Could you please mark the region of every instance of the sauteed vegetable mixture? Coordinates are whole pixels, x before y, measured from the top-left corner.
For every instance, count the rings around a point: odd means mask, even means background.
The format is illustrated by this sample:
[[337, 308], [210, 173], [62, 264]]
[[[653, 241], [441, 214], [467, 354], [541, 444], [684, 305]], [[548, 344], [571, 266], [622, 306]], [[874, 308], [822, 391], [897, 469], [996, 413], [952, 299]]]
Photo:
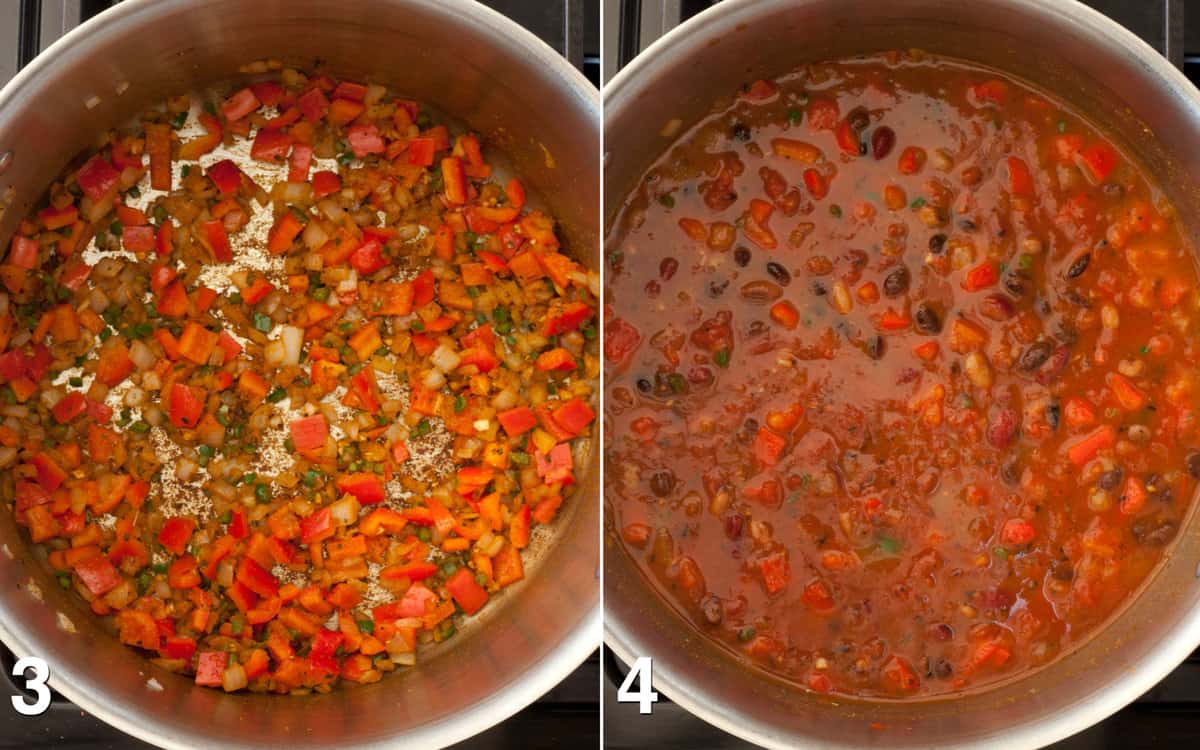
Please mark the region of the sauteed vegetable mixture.
[[658, 585], [706, 633], [768, 669], [822, 693], [899, 697], [940, 694], [989, 683], [1045, 665], [1100, 625], [1146, 578], [1178, 531], [1200, 474], [1197, 427], [1198, 297], [1195, 261], [1170, 206], [1145, 172], [1076, 111], [1022, 83], [950, 60], [900, 53], [809, 66], [774, 81], [754, 81], [678, 140], [625, 205], [610, 242], [606, 332], [607, 490], [624, 544]]
[[414, 659], [419, 646], [452, 636], [459, 613], [475, 614], [499, 591], [524, 577], [522, 555], [536, 526], [551, 523], [570, 492], [594, 422], [598, 278], [562, 253], [552, 217], [526, 205], [523, 183], [494, 174], [477, 136], [434, 124], [426, 110], [379, 87], [260, 64], [256, 83], [226, 96], [183, 96], [147, 113], [134, 128], [105, 135], [98, 150], [53, 185], [43, 206], [22, 222], [0, 270], [0, 467], [0, 492], [67, 589], [77, 591], [97, 615], [111, 616], [120, 639], [201, 685], [275, 692], [328, 690], [341, 679], [365, 684]]

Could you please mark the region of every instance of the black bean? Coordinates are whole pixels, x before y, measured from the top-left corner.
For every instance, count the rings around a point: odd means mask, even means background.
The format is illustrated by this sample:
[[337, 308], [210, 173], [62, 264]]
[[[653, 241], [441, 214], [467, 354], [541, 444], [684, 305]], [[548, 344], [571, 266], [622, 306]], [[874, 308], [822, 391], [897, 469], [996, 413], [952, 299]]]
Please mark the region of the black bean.
[[969, 219], [964, 219], [959, 222], [959, 226], [963, 231], [968, 232], [973, 232], [977, 230], [977, 226], [975, 222]]
[[1200, 479], [1200, 451], [1194, 451], [1186, 457], [1185, 462], [1187, 470], [1193, 478]]
[[1118, 467], [1101, 474], [1097, 481], [1097, 485], [1102, 489], [1107, 490], [1114, 490], [1119, 486], [1123, 478], [1123, 470]]
[[1118, 199], [1124, 196], [1125, 190], [1123, 186], [1117, 183], [1110, 182], [1106, 182], [1101, 187], [1102, 192], [1109, 197]]
[[732, 135], [734, 139], [743, 142], [748, 142], [752, 136], [750, 128], [746, 125], [742, 123], [736, 123], [732, 129]]
[[1004, 275], [1004, 288], [1008, 290], [1008, 293], [1015, 297], [1021, 297], [1025, 296], [1025, 282], [1019, 276], [1014, 273]]
[[884, 355], [886, 351], [886, 342], [881, 335], [874, 335], [867, 340], [866, 349], [868, 356], [875, 360], [881, 359]]
[[827, 294], [828, 290], [824, 283], [819, 280], [813, 280], [811, 284], [811, 289], [814, 295], [819, 296], [823, 296]]
[[1031, 372], [1042, 366], [1049, 358], [1054, 348], [1047, 342], [1037, 342], [1026, 349], [1022, 354], [1018, 360], [1018, 368], [1023, 371], [1027, 372]]
[[1074, 579], [1075, 573], [1072, 563], [1068, 560], [1060, 560], [1054, 564], [1051, 570], [1052, 576], [1057, 580], [1065, 582], [1069, 582]]
[[949, 679], [953, 674], [954, 670], [952, 664], [947, 660], [943, 658], [938, 658], [934, 664], [933, 669], [934, 675], [940, 679]]
[[1148, 516], [1136, 519], [1131, 527], [1131, 531], [1136, 541], [1143, 546], [1154, 547], [1162, 547], [1169, 543], [1175, 536], [1178, 530], [1178, 521], [1160, 516]]
[[890, 272], [885, 278], [883, 284], [883, 289], [886, 296], [891, 297], [896, 297], [901, 295], [908, 291], [910, 284], [910, 274], [908, 270], [905, 266], [898, 266]]
[[767, 270], [771, 277], [782, 286], [787, 286], [791, 280], [791, 275], [783, 265], [774, 261], [767, 263]]
[[746, 267], [749, 263], [751, 259], [751, 251], [747, 248], [743, 246], [740, 246], [734, 250], [734, 259], [736, 264], [741, 267]]
[[727, 288], [731, 280], [727, 279], [712, 280], [708, 283], [708, 293], [710, 297], [717, 298], [723, 295]]
[[637, 381], [637, 386], [638, 390], [644, 393], [648, 393], [652, 391], [653, 387], [651, 381], [645, 378], [639, 378]]
[[744, 519], [742, 515], [736, 512], [728, 512], [724, 518], [724, 529], [728, 538], [736, 540], [740, 537], [744, 523]]
[[743, 427], [747, 432], [752, 434], [757, 432], [759, 428], [759, 424], [756, 419], [752, 417], [748, 417], [743, 423]]
[[750, 321], [747, 331], [747, 337], [755, 337], [765, 334], [769, 329], [768, 325], [763, 321], [759, 320]]
[[1077, 278], [1085, 272], [1090, 264], [1091, 256], [1090, 252], [1085, 252], [1075, 259], [1068, 268], [1066, 274], [1067, 278], [1072, 279]]
[[667, 281], [671, 279], [678, 270], [679, 264], [675, 258], [668, 257], [663, 259], [660, 263], [659, 273], [662, 280]]
[[935, 254], [940, 254], [944, 251], [947, 240], [947, 236], [945, 234], [939, 233], [934, 235], [930, 238], [928, 246], [930, 251]]
[[722, 621], [723, 613], [723, 606], [719, 597], [714, 594], [709, 593], [704, 596], [700, 603], [701, 611], [706, 621], [711, 625], [718, 625]]
[[882, 126], [873, 131], [871, 138], [872, 154], [876, 160], [880, 160], [886, 157], [891, 151], [894, 146], [896, 140], [894, 131], [890, 127]]
[[661, 498], [670, 495], [676, 484], [676, 478], [672, 471], [668, 470], [661, 470], [654, 473], [651, 477], [649, 482], [651, 491], [657, 496]]
[[856, 107], [847, 114], [847, 121], [851, 129], [856, 132], [860, 132], [866, 129], [870, 123], [870, 118], [867, 109], [863, 107]]
[[928, 303], [922, 302], [916, 309], [914, 316], [917, 328], [923, 333], [932, 334], [939, 333], [942, 329], [942, 322], [941, 317], [936, 310]]
[[1003, 481], [1010, 486], [1015, 486], [1020, 482], [1021, 468], [1019, 462], [1015, 459], [1010, 459], [1002, 464], [1000, 474]]
[[1050, 403], [1046, 409], [1046, 414], [1047, 422], [1052, 430], [1057, 430], [1061, 421], [1061, 407], [1059, 403], [1055, 401]]
[[1167, 480], [1157, 473], [1153, 473], [1147, 476], [1144, 483], [1148, 499], [1159, 502], [1170, 503], [1173, 499], [1173, 492], [1171, 487]]

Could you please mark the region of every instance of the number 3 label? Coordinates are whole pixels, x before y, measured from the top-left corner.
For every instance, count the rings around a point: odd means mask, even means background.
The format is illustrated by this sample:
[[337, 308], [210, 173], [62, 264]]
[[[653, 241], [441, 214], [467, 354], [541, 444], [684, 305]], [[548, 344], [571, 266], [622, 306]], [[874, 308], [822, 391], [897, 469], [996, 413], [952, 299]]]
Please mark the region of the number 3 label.
[[[11, 697], [14, 709], [19, 713], [26, 716], [38, 716], [45, 712], [51, 703], [51, 693], [46, 684], [49, 676], [49, 669], [45, 660], [38, 657], [26, 657], [17, 661], [13, 670], [13, 676], [25, 680], [25, 689], [33, 692], [36, 698], [31, 704], [25, 695], [15, 695]], [[33, 670], [32, 678], [25, 679], [26, 670]]]
[[[637, 658], [632, 669], [628, 674], [618, 690], [616, 699], [621, 703], [639, 703], [639, 714], [652, 714], [652, 705], [659, 700], [658, 693], [652, 690], [652, 658], [644, 656]], [[637, 682], [637, 692], [631, 691], [635, 678]]]

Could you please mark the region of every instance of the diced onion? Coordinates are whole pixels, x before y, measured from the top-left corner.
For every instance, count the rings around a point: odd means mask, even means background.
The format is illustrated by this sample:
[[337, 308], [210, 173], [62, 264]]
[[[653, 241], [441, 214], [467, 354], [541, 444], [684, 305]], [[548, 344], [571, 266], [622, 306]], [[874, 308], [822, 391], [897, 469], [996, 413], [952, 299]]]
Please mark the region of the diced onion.
[[319, 221], [313, 220], [308, 223], [303, 233], [303, 240], [306, 247], [311, 250], [315, 250], [328, 242], [329, 236]]
[[330, 506], [330, 514], [332, 519], [340, 525], [348, 525], [357, 520], [361, 506], [358, 500], [352, 495], [347, 495]]
[[95, 313], [103, 313], [109, 305], [110, 301], [108, 297], [102, 289], [97, 288], [93, 288], [89, 294], [88, 299], [88, 305]]
[[329, 199], [325, 199], [317, 203], [318, 210], [332, 221], [340, 223], [345, 214], [344, 210], [334, 201]]
[[198, 469], [198, 464], [193, 460], [187, 457], [182, 457], [177, 460], [175, 471], [176, 478], [183, 482], [188, 482], [196, 473]]
[[240, 664], [233, 664], [225, 669], [222, 675], [222, 681], [223, 689], [228, 692], [233, 692], [245, 688], [248, 682], [244, 667]]
[[15, 447], [7, 446], [0, 446], [0, 468], [7, 468], [13, 464], [17, 458], [18, 452]]
[[286, 365], [294, 366], [299, 364], [302, 350], [304, 335], [303, 329], [293, 326], [283, 326], [282, 330], [281, 339], [284, 349], [283, 363]]
[[357, 270], [352, 270], [338, 283], [337, 290], [340, 292], [350, 292], [356, 290], [358, 281]]
[[140, 340], [135, 340], [130, 346], [130, 358], [138, 369], [142, 371], [149, 370], [155, 366], [157, 358], [152, 349]]
[[512, 408], [516, 405], [518, 397], [514, 391], [506, 388], [498, 393], [492, 400], [492, 406], [498, 410], [506, 410]]
[[219, 584], [226, 587], [232, 586], [234, 579], [234, 575], [235, 571], [233, 562], [228, 559], [224, 559], [218, 566], [216, 579]]
[[434, 369], [430, 369], [425, 375], [422, 380], [423, 387], [430, 389], [436, 389], [441, 387], [445, 381], [444, 375], [441, 371]]
[[218, 448], [223, 445], [225, 436], [225, 427], [214, 420], [207, 420], [201, 423], [198, 429], [197, 434], [201, 442], [214, 448]]
[[150, 406], [143, 410], [143, 419], [149, 424], [154, 427], [162, 426], [165, 417], [162, 411], [156, 407]]
[[286, 353], [282, 340], [275, 340], [267, 343], [264, 349], [264, 358], [267, 364], [272, 366], [277, 367], [283, 363]]
[[459, 365], [461, 358], [458, 354], [444, 345], [439, 345], [430, 356], [430, 360], [432, 364], [444, 373], [452, 371]]
[[139, 388], [133, 387], [126, 391], [122, 400], [124, 405], [132, 407], [140, 406], [145, 401], [145, 392]]

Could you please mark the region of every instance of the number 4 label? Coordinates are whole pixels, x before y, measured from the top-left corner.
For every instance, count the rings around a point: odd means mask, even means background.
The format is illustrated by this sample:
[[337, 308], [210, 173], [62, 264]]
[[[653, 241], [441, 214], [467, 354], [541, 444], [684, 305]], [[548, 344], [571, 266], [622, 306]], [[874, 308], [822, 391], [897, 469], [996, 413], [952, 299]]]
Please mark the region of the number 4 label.
[[[45, 660], [38, 657], [25, 657], [17, 661], [13, 669], [13, 676], [25, 680], [25, 688], [35, 694], [36, 698], [31, 704], [25, 695], [15, 695], [11, 697], [12, 705], [17, 712], [26, 716], [38, 716], [45, 712], [51, 703], [51, 693], [46, 684], [49, 677], [49, 669]], [[26, 670], [32, 670], [33, 676], [27, 679], [25, 677]]]
[[[631, 670], [617, 691], [617, 700], [621, 703], [639, 703], [639, 714], [647, 715], [652, 713], [652, 705], [659, 700], [659, 694], [652, 689], [652, 657], [643, 656], [637, 658]], [[637, 688], [636, 692], [631, 689], [636, 678]]]

